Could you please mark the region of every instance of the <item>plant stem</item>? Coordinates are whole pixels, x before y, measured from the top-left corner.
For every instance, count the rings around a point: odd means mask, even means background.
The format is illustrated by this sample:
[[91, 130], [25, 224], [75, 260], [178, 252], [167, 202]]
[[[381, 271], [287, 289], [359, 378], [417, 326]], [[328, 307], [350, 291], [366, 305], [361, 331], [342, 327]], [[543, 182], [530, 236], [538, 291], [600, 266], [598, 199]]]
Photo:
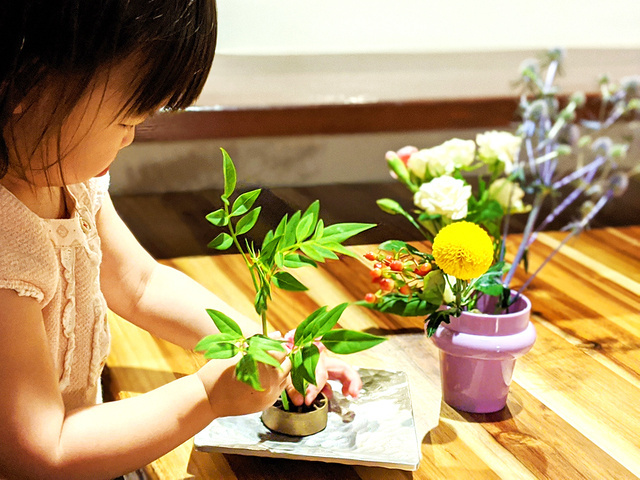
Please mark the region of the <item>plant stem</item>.
[[509, 285], [522, 258], [525, 250], [528, 246], [528, 240], [532, 233], [534, 225], [540, 210], [541, 206], [546, 195], [542, 193], [538, 193], [535, 197], [531, 212], [530, 212], [520, 245], [512, 264], [503, 283], [505, 285]]
[[286, 394], [286, 390], [283, 390], [280, 396], [283, 408], [286, 411], [290, 411], [290, 406], [287, 393]]

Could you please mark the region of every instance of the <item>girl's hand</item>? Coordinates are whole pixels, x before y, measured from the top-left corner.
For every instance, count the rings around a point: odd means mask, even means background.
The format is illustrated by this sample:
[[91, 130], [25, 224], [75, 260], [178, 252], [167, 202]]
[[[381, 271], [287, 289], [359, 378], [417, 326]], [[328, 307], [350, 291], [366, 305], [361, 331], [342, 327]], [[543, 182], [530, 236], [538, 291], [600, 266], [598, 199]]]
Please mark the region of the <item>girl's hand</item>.
[[259, 376], [263, 391], [256, 391], [250, 386], [236, 379], [234, 373], [239, 356], [229, 360], [216, 360], [210, 361], [197, 372], [207, 392], [210, 404], [215, 417], [232, 416], [247, 414], [261, 411], [273, 405], [285, 388], [291, 367], [290, 359], [286, 358], [284, 352], [270, 352], [281, 364], [282, 370], [258, 362]]
[[345, 362], [334, 357], [329, 356], [324, 352], [322, 352], [316, 370], [316, 379], [317, 385], [309, 385], [304, 397], [289, 383], [286, 388], [289, 397], [294, 404], [298, 406], [303, 404], [310, 405], [315, 399], [320, 392], [324, 393], [328, 398], [332, 398], [332, 389], [327, 383], [328, 380], [338, 380], [342, 385], [342, 393], [346, 396], [357, 397], [362, 387], [362, 382], [360, 377], [356, 370]]

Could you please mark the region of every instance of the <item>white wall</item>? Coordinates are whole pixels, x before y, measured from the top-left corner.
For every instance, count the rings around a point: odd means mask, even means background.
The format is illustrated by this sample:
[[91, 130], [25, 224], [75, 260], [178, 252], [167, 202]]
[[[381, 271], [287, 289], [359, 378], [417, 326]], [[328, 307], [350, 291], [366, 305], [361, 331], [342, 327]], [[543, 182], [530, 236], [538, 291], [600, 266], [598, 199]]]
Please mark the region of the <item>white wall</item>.
[[555, 46], [570, 48], [640, 48], [640, 0], [217, 0], [219, 12], [219, 53], [224, 54], [251, 55], [256, 54], [308, 54], [440, 52], [527, 49], [545, 49]]
[[[248, 0], [217, 0], [219, 11], [219, 42], [211, 76], [198, 103], [199, 108], [265, 107], [283, 105], [395, 101], [436, 98], [516, 96], [512, 83], [521, 61], [556, 45], [568, 49], [566, 76], [559, 79], [562, 91], [595, 90], [598, 74], [607, 73], [614, 79], [640, 73], [640, 0]], [[219, 146], [232, 153], [243, 182], [271, 186], [376, 181], [389, 179], [383, 153], [410, 144], [427, 148], [454, 136], [474, 139], [475, 130], [265, 138], [215, 139], [191, 142], [136, 143], [122, 152], [112, 171], [112, 192], [116, 194], [192, 190], [221, 186]]]

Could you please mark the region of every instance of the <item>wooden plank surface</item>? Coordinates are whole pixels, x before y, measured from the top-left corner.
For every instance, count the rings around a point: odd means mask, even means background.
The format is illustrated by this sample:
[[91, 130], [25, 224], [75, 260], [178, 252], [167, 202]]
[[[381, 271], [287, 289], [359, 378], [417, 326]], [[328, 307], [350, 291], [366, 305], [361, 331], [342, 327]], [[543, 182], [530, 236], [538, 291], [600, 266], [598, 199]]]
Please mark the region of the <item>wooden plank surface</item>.
[[[493, 414], [471, 414], [458, 412], [441, 401], [437, 350], [424, 335], [422, 319], [385, 315], [350, 306], [340, 323], [342, 327], [360, 329], [387, 335], [390, 340], [376, 349], [349, 357], [351, 364], [400, 369], [408, 373], [422, 456], [418, 472], [196, 452], [191, 440], [145, 468], [151, 479], [360, 479], [364, 480], [395, 479], [640, 479], [640, 225], [590, 230], [568, 244], [542, 272], [527, 291], [533, 305], [532, 320], [539, 336], [532, 350], [518, 361], [506, 409]], [[111, 319], [113, 343], [108, 365], [110, 379], [109, 390], [116, 399], [138, 395], [195, 370], [204, 360], [198, 355], [157, 339], [113, 315]], [[295, 272], [311, 291], [301, 293], [277, 292], [269, 320], [274, 328], [286, 331], [317, 306], [361, 299], [370, 288], [365, 260], [346, 258], [326, 264], [318, 269], [300, 269]], [[163, 261], [195, 278], [245, 314], [253, 315], [251, 287], [241, 260], [237, 255], [180, 257]], [[560, 233], [544, 233], [531, 250], [531, 261], [534, 265], [562, 238]], [[349, 247], [362, 254], [370, 248], [362, 245]], [[524, 275], [518, 275], [516, 282], [524, 282]]]

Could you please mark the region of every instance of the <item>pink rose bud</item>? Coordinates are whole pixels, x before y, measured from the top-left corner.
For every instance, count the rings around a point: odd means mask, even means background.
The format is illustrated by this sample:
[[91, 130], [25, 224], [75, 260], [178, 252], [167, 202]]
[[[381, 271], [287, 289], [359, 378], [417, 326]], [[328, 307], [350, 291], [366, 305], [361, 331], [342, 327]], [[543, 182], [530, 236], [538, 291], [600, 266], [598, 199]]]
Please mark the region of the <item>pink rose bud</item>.
[[407, 165], [408, 161], [412, 154], [418, 152], [418, 149], [414, 146], [405, 146], [396, 152], [398, 157], [400, 158], [405, 165]]
[[396, 152], [394, 151], [387, 151], [385, 155], [385, 160], [390, 160], [394, 158], [399, 158]]

